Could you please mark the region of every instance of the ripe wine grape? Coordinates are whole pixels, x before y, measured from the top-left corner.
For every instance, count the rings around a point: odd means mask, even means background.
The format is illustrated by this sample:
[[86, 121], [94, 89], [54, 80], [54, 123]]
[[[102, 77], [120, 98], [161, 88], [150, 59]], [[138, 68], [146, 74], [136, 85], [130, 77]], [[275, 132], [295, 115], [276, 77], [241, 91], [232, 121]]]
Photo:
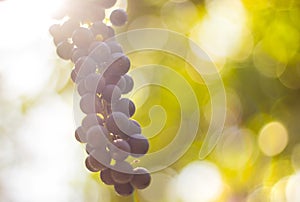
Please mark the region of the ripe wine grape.
[[[49, 29], [50, 34], [56, 47], [56, 52], [59, 57], [65, 60], [69, 60], [73, 63], [70, 78], [76, 85], [76, 90], [80, 98], [79, 105], [80, 109], [84, 114], [81, 124], [75, 131], [75, 139], [81, 143], [85, 143], [85, 150], [88, 155], [85, 161], [85, 165], [88, 170], [92, 172], [100, 172], [99, 177], [102, 182], [107, 185], [113, 185], [116, 193], [122, 196], [127, 196], [133, 193], [134, 189], [143, 189], [150, 185], [151, 177], [149, 173], [145, 168], [133, 168], [135, 160], [132, 163], [128, 162], [131, 157], [137, 158], [146, 154], [149, 149], [149, 142], [142, 134], [141, 126], [136, 120], [132, 119], [136, 111], [136, 108], [133, 100], [121, 97], [133, 90], [134, 82], [132, 77], [128, 73], [132, 63], [115, 36], [114, 26], [122, 26], [127, 22], [128, 18], [126, 11], [122, 9], [114, 9], [109, 16], [105, 16], [106, 9], [113, 7], [117, 1], [113, 0], [86, 1], [82, 0], [78, 0], [73, 2], [68, 2], [66, 8], [62, 9], [60, 13], [56, 18], [62, 22], [52, 25]], [[112, 26], [108, 25], [110, 22]]]

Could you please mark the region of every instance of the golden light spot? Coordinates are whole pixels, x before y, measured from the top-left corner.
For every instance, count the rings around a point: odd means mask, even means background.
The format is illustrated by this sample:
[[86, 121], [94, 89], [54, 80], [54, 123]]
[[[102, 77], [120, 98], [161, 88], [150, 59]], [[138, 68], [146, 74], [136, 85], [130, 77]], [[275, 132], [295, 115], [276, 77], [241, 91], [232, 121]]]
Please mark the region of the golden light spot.
[[259, 147], [264, 154], [268, 156], [274, 156], [280, 153], [284, 150], [288, 143], [288, 132], [287, 130], [282, 123], [278, 122], [271, 122], [264, 126], [261, 130], [259, 134], [258, 143], [259, 143]]

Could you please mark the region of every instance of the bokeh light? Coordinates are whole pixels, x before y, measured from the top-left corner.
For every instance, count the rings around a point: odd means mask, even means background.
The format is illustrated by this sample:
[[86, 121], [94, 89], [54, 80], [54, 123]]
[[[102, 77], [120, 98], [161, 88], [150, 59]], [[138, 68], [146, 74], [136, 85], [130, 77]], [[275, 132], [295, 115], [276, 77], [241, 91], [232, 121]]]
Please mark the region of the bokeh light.
[[296, 174], [290, 177], [286, 187], [286, 197], [288, 202], [295, 202], [300, 200], [300, 175], [298, 171]]
[[268, 156], [274, 156], [280, 153], [284, 150], [288, 143], [288, 132], [284, 126], [284, 125], [279, 122], [271, 122], [266, 125], [262, 128], [260, 132], [258, 141], [259, 145], [260, 148], [263, 153]]
[[203, 162], [193, 162], [188, 165], [182, 170], [177, 179], [176, 186], [176, 192], [182, 201], [190, 202], [207, 201], [212, 201], [218, 198], [221, 194], [223, 189], [223, 185], [222, 178], [218, 169], [215, 165], [209, 162], [201, 161]]

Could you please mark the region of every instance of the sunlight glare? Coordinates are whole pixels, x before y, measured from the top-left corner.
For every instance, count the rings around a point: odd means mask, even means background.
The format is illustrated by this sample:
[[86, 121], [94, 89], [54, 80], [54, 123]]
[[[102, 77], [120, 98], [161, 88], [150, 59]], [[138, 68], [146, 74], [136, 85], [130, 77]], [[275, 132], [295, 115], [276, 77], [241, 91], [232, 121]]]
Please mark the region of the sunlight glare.
[[48, 81], [53, 69], [54, 58], [52, 58], [54, 47], [51, 40], [50, 34], [48, 33], [49, 27], [53, 22], [52, 16], [64, 1], [58, 0], [30, 0], [26, 1], [14, 0], [10, 0], [0, 5], [0, 24], [2, 25], [2, 29], [0, 33], [0, 54], [3, 56], [0, 68], [1, 73], [3, 77], [3, 83], [6, 95], [12, 99], [21, 96], [29, 96], [36, 95]]
[[0, 23], [4, 29], [1, 30], [0, 36], [1, 45], [1, 49], [16, 50], [14, 49], [20, 50], [20, 48], [30, 44], [31, 42], [40, 37], [45, 33], [44, 30], [48, 31], [48, 28], [51, 23], [52, 19], [51, 19], [54, 14], [56, 10], [58, 10], [64, 1], [58, 0], [29, 0], [25, 1], [15, 0], [6, 1], [4, 5], [0, 5]]

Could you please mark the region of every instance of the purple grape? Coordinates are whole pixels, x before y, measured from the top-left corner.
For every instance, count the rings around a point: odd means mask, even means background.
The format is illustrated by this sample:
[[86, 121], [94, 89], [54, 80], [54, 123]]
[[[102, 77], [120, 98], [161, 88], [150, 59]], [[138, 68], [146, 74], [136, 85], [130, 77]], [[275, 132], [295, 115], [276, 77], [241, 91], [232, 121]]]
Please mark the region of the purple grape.
[[87, 132], [87, 141], [92, 147], [97, 148], [102, 148], [106, 147], [106, 145], [108, 141], [107, 136], [108, 136], [108, 132], [106, 128], [102, 126], [98, 125], [91, 127]]
[[91, 30], [88, 29], [83, 27], [79, 27], [73, 32], [72, 36], [72, 40], [75, 45], [80, 48], [84, 48], [89, 47], [90, 43], [94, 40], [94, 36]]
[[98, 125], [102, 125], [103, 127], [104, 120], [97, 115], [96, 113], [91, 113], [93, 114], [86, 114], [88, 115], [84, 117], [82, 121], [82, 127], [86, 130], [84, 131], [88, 131], [92, 126]]
[[129, 122], [127, 116], [120, 112], [114, 112], [107, 118], [106, 122], [106, 126], [109, 131], [115, 134], [119, 134], [123, 132], [121, 131], [126, 131], [126, 130], [129, 126]]
[[140, 167], [138, 167], [133, 170], [134, 171], [134, 175], [131, 181], [131, 185], [136, 188], [139, 189], [144, 189], [149, 186], [151, 181], [151, 177], [149, 171], [147, 169]]
[[88, 51], [86, 49], [78, 48], [74, 48], [72, 52], [71, 61], [74, 63], [76, 63], [79, 58], [83, 57], [88, 55]]
[[95, 148], [90, 145], [91, 144], [86, 144], [86, 148], [85, 149], [87, 154], [90, 154]]
[[77, 128], [75, 132], [75, 136], [76, 140], [80, 142], [81, 143], [85, 143], [87, 142], [86, 133], [83, 127], [81, 126]]
[[113, 11], [110, 16], [110, 20], [113, 25], [118, 26], [123, 26], [127, 21], [127, 14], [125, 10], [121, 9], [117, 9]]
[[75, 70], [74, 69], [71, 71], [71, 75], [70, 76], [72, 81], [75, 83], [81, 81], [78, 79], [77, 81], [78, 76]]
[[90, 45], [89, 50], [90, 57], [91, 57], [99, 64], [106, 62], [108, 62], [110, 59], [111, 53], [109, 48], [107, 44], [99, 41], [95, 41]]
[[134, 190], [134, 189], [130, 183], [126, 183], [128, 184], [118, 184], [114, 185], [114, 188], [117, 193], [121, 196], [128, 196], [132, 194]]
[[97, 67], [97, 63], [90, 57], [86, 56], [83, 56], [78, 59], [75, 64], [75, 69], [76, 73], [82, 77], [85, 77], [89, 75], [90, 74], [95, 73]]
[[106, 165], [108, 165], [110, 161], [110, 159], [106, 152], [105, 151], [99, 150], [93, 150], [88, 157], [87, 157], [85, 162], [87, 169], [91, 171], [92, 172], [97, 172], [103, 170], [107, 168]]
[[103, 170], [100, 172], [100, 177], [101, 181], [107, 185], [112, 185], [116, 184], [116, 181], [115, 183], [111, 176], [111, 170], [108, 168]]
[[104, 40], [109, 40], [107, 39], [113, 40], [111, 39], [115, 36], [115, 32], [113, 28], [109, 26], [107, 26], [107, 31], [103, 36]]
[[112, 62], [109, 66], [107, 70], [105, 71], [104, 75], [116, 75], [120, 76], [126, 74], [128, 71], [130, 67], [130, 62], [129, 58], [125, 55], [121, 53], [116, 53], [112, 54]]
[[95, 148], [92, 152], [91, 150], [90, 156], [92, 156], [98, 163], [102, 165], [100, 169], [101, 170], [103, 170], [110, 166], [111, 158], [109, 154], [106, 150], [106, 148]]
[[100, 171], [100, 167], [99, 169], [100, 166], [98, 166], [98, 162], [93, 158], [94, 157], [88, 156], [85, 161], [86, 168], [90, 171], [92, 172], [96, 172]]
[[133, 88], [134, 84], [132, 77], [126, 74], [123, 76], [126, 82], [125, 88], [122, 92], [122, 94], [126, 94], [130, 92]]
[[102, 22], [100, 21], [96, 21], [98, 22], [94, 22], [91, 28], [91, 30], [95, 36], [99, 35], [99, 34], [103, 36], [104, 35], [106, 34], [107, 36], [108, 30], [107, 25], [106, 25]]
[[61, 26], [58, 24], [53, 24], [51, 27], [50, 25], [49, 32], [51, 35], [51, 36], [55, 38], [57, 36], [61, 34]]
[[109, 103], [115, 103], [121, 96], [121, 92], [119, 87], [115, 85], [107, 85], [103, 90], [102, 95], [103, 99], [107, 101]]
[[135, 106], [134, 104], [130, 99], [126, 98], [122, 98], [112, 106], [112, 111], [115, 112], [120, 112], [124, 113], [127, 117], [132, 117], [135, 112]]
[[120, 44], [115, 41], [106, 41], [105, 43], [107, 44], [110, 49], [110, 50], [112, 54], [115, 53], [123, 53], [123, 50]]
[[105, 80], [105, 78], [98, 74], [94, 73], [86, 77], [85, 82], [85, 87], [88, 91], [92, 93], [96, 93], [100, 94], [102, 93], [106, 83]]
[[106, 79], [106, 83], [109, 84], [117, 85], [121, 78], [121, 76], [117, 75], [110, 75], [105, 77]]
[[120, 88], [121, 92], [125, 90], [126, 86], [126, 82], [123, 76], [121, 76], [117, 84], [116, 85]]
[[63, 59], [65, 60], [69, 60], [71, 58], [72, 54], [73, 45], [66, 41], [64, 41], [60, 42], [57, 46], [57, 51], [56, 51], [58, 56]]
[[148, 138], [146, 138], [140, 134], [134, 134], [133, 136], [132, 134], [128, 140], [129, 146], [130, 144], [131, 151], [131, 155], [134, 157], [138, 157], [142, 156], [147, 153], [147, 152], [149, 149], [149, 143], [147, 139]]
[[84, 95], [89, 92], [88, 91], [87, 89], [86, 89], [84, 80], [82, 80], [78, 83], [77, 87], [77, 91], [81, 97], [82, 96]]
[[77, 29], [80, 25], [78, 21], [73, 19], [70, 19], [68, 20], [62, 24], [61, 29], [62, 34], [67, 38], [70, 38], [75, 29]]
[[141, 128], [139, 124], [136, 124], [137, 122], [133, 120], [129, 120], [129, 124], [128, 128], [124, 131], [123, 130], [124, 134], [128, 135], [126, 136], [131, 136], [136, 134], [140, 134], [141, 132]]
[[132, 180], [133, 176], [133, 169], [131, 165], [128, 162], [124, 161], [119, 161], [121, 162], [117, 162], [111, 169], [111, 176], [114, 181], [119, 184], [124, 184], [128, 183]]
[[99, 97], [97, 95], [88, 93], [84, 95], [83, 95], [80, 101], [80, 107], [83, 113], [84, 112], [86, 114], [102, 112], [103, 107]]
[[106, 76], [106, 78], [107, 84], [111, 84], [116, 85], [120, 88], [121, 91], [125, 89], [126, 87], [126, 82], [123, 76], [113, 75], [109, 75], [111, 76]]
[[56, 46], [56, 47], [61, 43], [68, 40], [67, 39], [67, 38], [61, 34], [56, 36], [53, 38], [53, 41]]
[[117, 161], [121, 161], [125, 160], [128, 156], [131, 150], [129, 145], [126, 140], [120, 139], [115, 139], [112, 144], [109, 145], [109, 148], [111, 157]]

